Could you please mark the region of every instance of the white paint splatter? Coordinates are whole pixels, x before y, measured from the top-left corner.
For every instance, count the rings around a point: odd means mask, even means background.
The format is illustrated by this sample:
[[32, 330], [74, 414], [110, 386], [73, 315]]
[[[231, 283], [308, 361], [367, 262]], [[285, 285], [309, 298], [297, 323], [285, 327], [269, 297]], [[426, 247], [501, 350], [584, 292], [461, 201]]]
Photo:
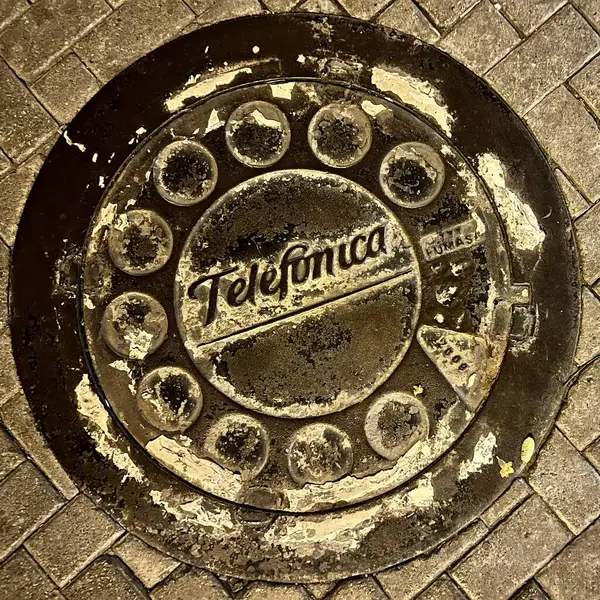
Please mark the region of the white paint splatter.
[[286, 548], [297, 556], [305, 558], [318, 556], [326, 552], [332, 552], [336, 553], [359, 549], [364, 539], [377, 525], [377, 516], [381, 511], [381, 507], [375, 506], [369, 508], [358, 510], [346, 515], [340, 515], [333, 513], [327, 520], [320, 516], [307, 516], [304, 520], [279, 518], [266, 532], [264, 536], [266, 541], [272, 544], [278, 543], [284, 537]]
[[524, 203], [515, 192], [507, 188], [505, 167], [497, 156], [491, 153], [487, 153], [478, 156], [478, 171], [489, 187], [501, 217], [505, 225], [512, 244], [520, 250], [536, 251], [540, 245], [544, 242], [545, 234], [541, 228], [530, 206]]
[[65, 129], [63, 133], [63, 136], [66, 142], [69, 146], [73, 146], [80, 150], [81, 152], [85, 152], [87, 148], [83, 144], [75, 142], [70, 138], [68, 133], [66, 129]]
[[78, 412], [86, 422], [84, 428], [95, 442], [96, 450], [103, 456], [109, 460], [120, 470], [125, 472], [122, 481], [133, 479], [141, 483], [147, 482], [142, 470], [133, 461], [127, 452], [121, 450], [117, 439], [111, 431], [111, 424], [109, 414], [90, 384], [88, 375], [84, 374], [75, 390]]
[[494, 459], [494, 450], [497, 446], [496, 441], [496, 436], [491, 432], [486, 436], [481, 436], [475, 446], [472, 459], [463, 461], [460, 465], [458, 480], [466, 480], [470, 475], [481, 472], [483, 466], [492, 464]]
[[185, 502], [181, 502], [179, 498], [170, 498], [168, 493], [156, 490], [150, 491], [150, 496], [154, 504], [163, 508], [169, 514], [175, 517], [176, 520], [182, 523], [192, 523], [209, 529], [215, 534], [215, 530], [223, 535], [228, 535], [236, 528], [229, 512], [225, 510], [220, 510], [213, 506], [209, 511], [204, 508], [202, 499]]
[[172, 471], [205, 490], [216, 495], [222, 495], [231, 500], [236, 501], [242, 491], [242, 478], [239, 474], [235, 474], [219, 465], [211, 460], [197, 456], [195, 453], [173, 439], [161, 435], [148, 443], [145, 447], [149, 454]]
[[361, 104], [362, 109], [369, 115], [376, 118], [380, 113], [390, 110], [383, 105], [374, 103], [369, 100], [362, 100]]
[[265, 532], [265, 540], [273, 542], [284, 538], [286, 548], [300, 557], [312, 557], [317, 558], [324, 552], [337, 552], [359, 549], [368, 535], [382, 522], [391, 517], [400, 518], [417, 510], [429, 508], [434, 504], [435, 495], [430, 472], [420, 479], [415, 487], [405, 494], [388, 496], [382, 503], [366, 508], [359, 508], [349, 513], [326, 518], [307, 515], [303, 520], [289, 520], [285, 517], [278, 520]]
[[213, 109], [210, 114], [206, 128], [204, 132], [205, 135], [223, 126], [225, 121], [220, 118], [217, 110]]
[[129, 382], [128, 387], [132, 396], [136, 397], [137, 390], [135, 380], [133, 374], [133, 370], [129, 367], [128, 363], [123, 360], [117, 360], [110, 363], [110, 366], [115, 369], [126, 373], [129, 378]]
[[284, 99], [291, 100], [293, 91], [296, 85], [296, 82], [289, 82], [285, 83], [281, 83], [275, 84], [270, 85], [271, 90], [273, 98], [280, 98]]
[[139, 142], [141, 138], [147, 131], [145, 127], [142, 126], [135, 130], [135, 136], [130, 139], [128, 143], [130, 145], [132, 145]]
[[124, 337], [129, 345], [129, 358], [137, 360], [143, 360], [148, 354], [152, 345], [154, 338], [152, 334], [142, 330], [137, 330], [134, 332], [128, 332]]
[[249, 116], [253, 117], [253, 118], [257, 125], [273, 129], [281, 130], [282, 126], [280, 121], [275, 119], [270, 119], [265, 116], [259, 109], [255, 109]]
[[201, 98], [212, 93], [222, 86], [228, 85], [239, 75], [245, 73], [251, 74], [253, 70], [249, 67], [242, 67], [199, 81], [197, 76], [190, 77], [184, 89], [170, 96], [164, 103], [166, 110], [172, 113], [182, 109], [187, 100]]
[[371, 81], [380, 91], [392, 93], [403, 102], [434, 120], [445, 133], [450, 137], [452, 136], [452, 127], [455, 120], [444, 101], [441, 92], [429, 82], [403, 73], [392, 71], [382, 67], [373, 67]]
[[435, 498], [435, 491], [432, 482], [432, 474], [427, 472], [417, 483], [417, 487], [408, 492], [407, 497], [407, 502], [408, 506], [420, 508], [429, 508], [434, 504]]

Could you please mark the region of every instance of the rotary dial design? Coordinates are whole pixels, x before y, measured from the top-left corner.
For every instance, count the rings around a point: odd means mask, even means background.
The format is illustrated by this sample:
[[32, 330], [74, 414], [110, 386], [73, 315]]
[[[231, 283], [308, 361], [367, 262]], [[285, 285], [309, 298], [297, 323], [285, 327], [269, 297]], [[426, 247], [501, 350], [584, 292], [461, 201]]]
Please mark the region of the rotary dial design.
[[231, 90], [181, 114], [139, 148], [107, 190], [90, 228], [84, 269], [83, 312], [88, 348], [104, 393], [117, 417], [152, 458], [192, 484], [218, 497], [260, 508], [302, 512], [355, 503], [390, 491], [428, 466], [455, 442], [481, 407], [500, 368], [508, 342], [512, 305], [529, 303], [528, 290], [512, 284], [501, 228], [478, 178], [452, 146], [423, 121], [402, 107], [347, 87], [294, 80]]

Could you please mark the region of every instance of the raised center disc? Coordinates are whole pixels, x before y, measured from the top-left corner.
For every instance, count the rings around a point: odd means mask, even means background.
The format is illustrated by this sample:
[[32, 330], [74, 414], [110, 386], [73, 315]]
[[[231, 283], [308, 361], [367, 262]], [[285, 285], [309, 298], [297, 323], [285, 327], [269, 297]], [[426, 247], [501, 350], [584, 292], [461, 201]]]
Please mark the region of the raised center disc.
[[188, 237], [177, 270], [175, 289], [176, 315], [185, 346], [201, 373], [222, 392], [245, 407], [274, 416], [293, 418], [315, 417], [336, 412], [363, 400], [388, 378], [406, 353], [416, 325], [420, 304], [420, 280], [416, 256], [397, 218], [369, 191], [339, 175], [302, 169], [269, 172], [244, 182], [223, 195], [201, 218]]

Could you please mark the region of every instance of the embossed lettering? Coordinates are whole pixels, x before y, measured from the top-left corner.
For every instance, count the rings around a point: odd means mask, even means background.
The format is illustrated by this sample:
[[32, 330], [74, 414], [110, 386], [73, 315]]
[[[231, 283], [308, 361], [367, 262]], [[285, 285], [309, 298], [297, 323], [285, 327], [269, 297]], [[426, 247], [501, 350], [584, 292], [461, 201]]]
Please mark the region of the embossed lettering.
[[472, 219], [463, 222], [441, 230], [441, 231], [424, 235], [420, 241], [421, 248], [426, 259], [430, 261], [440, 257], [472, 246], [483, 240], [483, 233], [478, 230], [476, 222]]
[[301, 285], [310, 279], [319, 279], [325, 274], [329, 276], [336, 276], [336, 267], [344, 271], [387, 252], [385, 244], [385, 224], [367, 233], [358, 234], [347, 242], [343, 242], [336, 247], [329, 247], [312, 252], [309, 243], [298, 243], [288, 247], [281, 256], [278, 266], [270, 262], [261, 269], [259, 263], [251, 263], [247, 276], [241, 276], [227, 283], [223, 277], [236, 271], [237, 267], [206, 277], [200, 278], [188, 288], [188, 297], [200, 300], [199, 288], [207, 282], [210, 286], [204, 322], [205, 327], [216, 320], [220, 296], [230, 307], [238, 307], [248, 302], [255, 305], [257, 293], [264, 296], [278, 295], [279, 300], [283, 300], [287, 297], [291, 285], [296, 286]]

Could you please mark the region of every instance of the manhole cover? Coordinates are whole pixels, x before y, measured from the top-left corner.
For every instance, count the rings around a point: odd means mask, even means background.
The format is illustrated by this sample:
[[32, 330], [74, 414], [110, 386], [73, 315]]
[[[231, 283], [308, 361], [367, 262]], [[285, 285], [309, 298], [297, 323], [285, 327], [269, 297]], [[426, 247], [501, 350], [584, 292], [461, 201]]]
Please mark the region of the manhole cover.
[[481, 80], [442, 53], [413, 39], [365, 23], [332, 17], [290, 15], [252, 18], [216, 25], [177, 40], [137, 62], [103, 89], [78, 116], [50, 154], [27, 203], [16, 246], [13, 275], [13, 332], [20, 373], [30, 402], [53, 449], [77, 482], [129, 529], [179, 558], [235, 577], [318, 582], [378, 570], [414, 556], [453, 534], [484, 510], [527, 465], [554, 420], [570, 365], [577, 326], [577, 273], [567, 212], [545, 160], [522, 123]]

